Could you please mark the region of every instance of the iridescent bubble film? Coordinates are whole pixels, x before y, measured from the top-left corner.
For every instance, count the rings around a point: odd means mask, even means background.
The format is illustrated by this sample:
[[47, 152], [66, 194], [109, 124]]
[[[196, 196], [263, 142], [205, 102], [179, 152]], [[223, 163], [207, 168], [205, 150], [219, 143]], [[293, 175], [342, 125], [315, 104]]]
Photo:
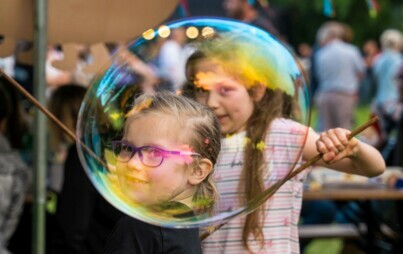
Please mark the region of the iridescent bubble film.
[[[198, 18], [177, 21], [146, 31], [139, 37], [115, 53], [112, 58], [112, 64], [99, 73], [91, 86], [81, 107], [77, 131], [77, 144], [80, 158], [91, 181], [104, 198], [121, 211], [133, 217], [152, 224], [168, 227], [201, 227], [221, 224], [231, 219], [255, 210], [278, 189], [292, 169], [298, 165], [308, 128], [310, 108], [307, 83], [300, 65], [293, 54], [277, 39], [263, 30], [237, 21], [211, 18]], [[243, 151], [247, 146], [252, 157], [260, 157], [265, 162], [255, 170], [264, 190], [256, 196], [245, 195], [245, 190], [237, 187], [239, 182], [243, 185], [249, 180], [245, 178]], [[256, 137], [245, 131], [246, 126], [253, 120], [257, 132], [258, 125], [265, 136]], [[298, 122], [289, 130], [282, 132], [281, 127], [272, 132], [271, 126], [281, 126], [289, 121]], [[217, 97], [224, 106], [221, 111], [214, 108], [212, 99]], [[211, 117], [200, 104], [207, 105], [216, 117], [212, 122]], [[284, 153], [285, 145], [293, 147], [296, 152]], [[238, 90], [244, 98], [232, 103]], [[214, 137], [214, 122], [221, 128]], [[251, 116], [253, 107], [260, 107], [260, 111]], [[221, 141], [221, 151], [218, 157], [215, 153]], [[245, 93], [250, 100], [245, 104]], [[244, 112], [241, 116], [237, 115], [238, 110]]]

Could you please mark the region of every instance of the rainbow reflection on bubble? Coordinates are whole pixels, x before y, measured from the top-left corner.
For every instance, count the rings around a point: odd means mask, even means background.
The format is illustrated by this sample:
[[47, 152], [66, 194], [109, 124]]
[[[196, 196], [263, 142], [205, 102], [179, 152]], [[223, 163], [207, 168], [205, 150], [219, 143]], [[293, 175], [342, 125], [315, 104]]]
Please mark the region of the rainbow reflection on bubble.
[[[80, 158], [91, 181], [99, 192], [114, 206], [130, 216], [152, 224], [168, 227], [200, 227], [221, 224], [233, 218], [252, 211], [277, 189], [276, 183], [282, 180], [297, 163], [304, 144], [309, 123], [309, 91], [301, 67], [291, 52], [277, 39], [261, 29], [237, 21], [211, 18], [197, 18], [176, 21], [158, 28], [147, 30], [143, 35], [116, 52], [112, 59], [112, 64], [104, 71], [99, 73], [91, 86], [81, 107], [77, 130], [77, 144]], [[114, 141], [126, 139], [125, 129], [129, 119], [148, 108], [152, 101], [146, 101], [142, 104], [136, 104], [136, 99], [143, 94], [163, 90], [167, 90], [192, 97], [193, 91], [189, 87], [208, 90], [223, 82], [223, 76], [218, 74], [212, 66], [219, 66], [225, 74], [234, 76], [249, 90], [259, 85], [264, 85], [266, 89], [277, 91], [288, 100], [279, 100], [280, 108], [293, 107], [286, 115], [278, 115], [279, 118], [288, 118], [300, 123], [301, 127], [283, 135], [285, 140], [290, 136], [298, 136], [298, 139], [292, 139], [295, 147], [299, 147], [300, 152], [290, 157], [282, 157], [284, 170], [277, 172], [275, 163], [269, 159], [282, 149], [264, 139], [253, 141], [246, 137], [231, 135], [223, 139], [222, 157], [218, 160], [218, 167], [240, 167], [239, 162], [232, 159], [241, 154], [244, 146], [252, 143], [257, 153], [265, 152], [267, 171], [263, 173], [266, 191], [259, 196], [239, 202], [245, 195], [240, 191], [227, 195], [226, 182], [242, 180], [242, 175], [227, 176], [225, 172], [215, 170], [214, 177], [218, 192], [218, 197], [203, 197], [186, 206], [168, 198], [160, 198], [157, 194], [162, 196], [168, 192], [163, 189], [145, 192], [147, 180], [133, 174], [131, 170], [121, 167], [118, 160], [119, 154], [112, 145]], [[141, 146], [154, 139], [157, 143], [162, 133], [169, 134], [165, 127], [156, 122], [149, 128], [145, 128], [143, 123], [134, 120], [132, 145]], [[182, 36], [184, 43], [180, 57], [169, 56], [179, 61], [167, 61], [163, 59], [161, 46], [169, 41], [168, 37]], [[205, 71], [191, 74], [185, 68], [187, 60], [200, 50], [211, 60], [211, 66], [207, 66]], [[129, 191], [132, 187], [145, 195], [153, 195], [160, 203], [145, 201], [133, 194], [134, 190]], [[192, 146], [187, 142], [178, 143], [178, 148], [164, 147], [168, 150], [194, 152]], [[186, 129], [180, 127], [177, 131], [169, 130], [179, 140], [186, 140]], [[149, 138], [145, 141], [137, 139], [141, 132]], [[188, 156], [185, 164], [192, 164], [193, 158]], [[164, 163], [165, 171], [173, 171], [168, 165]], [[182, 156], [172, 160], [180, 164]], [[205, 143], [208, 148], [209, 141], [207, 138]], [[174, 78], [168, 74], [178, 74]]]

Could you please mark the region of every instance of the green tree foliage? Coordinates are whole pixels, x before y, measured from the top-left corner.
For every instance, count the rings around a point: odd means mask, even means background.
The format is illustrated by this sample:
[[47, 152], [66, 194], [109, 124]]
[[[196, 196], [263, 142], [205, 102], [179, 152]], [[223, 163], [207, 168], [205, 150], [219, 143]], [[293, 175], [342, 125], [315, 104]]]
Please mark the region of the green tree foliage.
[[367, 0], [333, 0], [334, 17], [326, 17], [323, 13], [323, 0], [270, 0], [270, 5], [280, 10], [280, 30], [288, 39], [291, 44], [295, 47], [302, 42], [306, 42], [314, 44], [317, 30], [324, 22], [331, 20], [342, 22], [347, 24], [353, 29], [354, 35], [353, 43], [361, 47], [366, 40], [371, 39], [379, 39], [380, 34], [386, 29], [391, 28], [395, 28], [403, 31], [403, 0], [377, 0], [380, 6], [380, 11], [375, 15], [371, 15], [367, 4]]

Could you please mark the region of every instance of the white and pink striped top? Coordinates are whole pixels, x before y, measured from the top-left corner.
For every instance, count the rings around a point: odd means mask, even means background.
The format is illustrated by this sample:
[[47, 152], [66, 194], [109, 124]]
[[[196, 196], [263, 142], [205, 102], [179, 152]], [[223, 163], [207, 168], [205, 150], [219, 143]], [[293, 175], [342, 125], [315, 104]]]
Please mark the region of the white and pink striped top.
[[[263, 248], [251, 237], [249, 244], [254, 253], [299, 253], [298, 230], [297, 226], [301, 207], [303, 186], [303, 182], [307, 174], [307, 170], [284, 184], [265, 204], [266, 208], [266, 215], [264, 219], [264, 244]], [[266, 187], [270, 186], [287, 174], [296, 161], [298, 167], [302, 161], [301, 152], [308, 128], [292, 120], [278, 119], [273, 121], [265, 141], [265, 156], [267, 163], [264, 174]], [[220, 197], [218, 204], [217, 211], [229, 211], [240, 208], [239, 199], [238, 182], [241, 176], [243, 161], [243, 149], [245, 142], [245, 132], [224, 139], [219, 160], [216, 166], [215, 177]], [[214, 253], [248, 253], [242, 244], [242, 233], [244, 217], [233, 220], [203, 241], [203, 253], [209, 254]]]

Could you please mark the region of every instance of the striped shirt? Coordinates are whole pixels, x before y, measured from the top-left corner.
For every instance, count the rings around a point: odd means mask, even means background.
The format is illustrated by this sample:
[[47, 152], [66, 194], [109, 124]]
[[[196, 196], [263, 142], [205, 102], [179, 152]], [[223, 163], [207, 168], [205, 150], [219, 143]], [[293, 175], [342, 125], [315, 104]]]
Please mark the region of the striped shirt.
[[[299, 253], [298, 230], [297, 226], [301, 207], [303, 186], [303, 182], [308, 172], [303, 172], [284, 184], [264, 205], [266, 210], [264, 221], [264, 245], [261, 249], [259, 242], [250, 237], [249, 246], [256, 253]], [[264, 176], [266, 188], [285, 177], [295, 163], [298, 167], [302, 161], [301, 153], [308, 128], [294, 121], [283, 119], [273, 120], [264, 144], [258, 144], [258, 149], [264, 149], [266, 161]], [[241, 208], [239, 201], [241, 194], [238, 190], [238, 183], [241, 176], [243, 161], [243, 148], [246, 141], [244, 132], [226, 138], [223, 142], [220, 157], [215, 170], [215, 178], [220, 196], [217, 207], [217, 213]], [[240, 253], [248, 253], [242, 244], [242, 233], [244, 221], [244, 216], [232, 220], [219, 230], [215, 232], [202, 242], [203, 246], [203, 253], [229, 253], [233, 254]]]

